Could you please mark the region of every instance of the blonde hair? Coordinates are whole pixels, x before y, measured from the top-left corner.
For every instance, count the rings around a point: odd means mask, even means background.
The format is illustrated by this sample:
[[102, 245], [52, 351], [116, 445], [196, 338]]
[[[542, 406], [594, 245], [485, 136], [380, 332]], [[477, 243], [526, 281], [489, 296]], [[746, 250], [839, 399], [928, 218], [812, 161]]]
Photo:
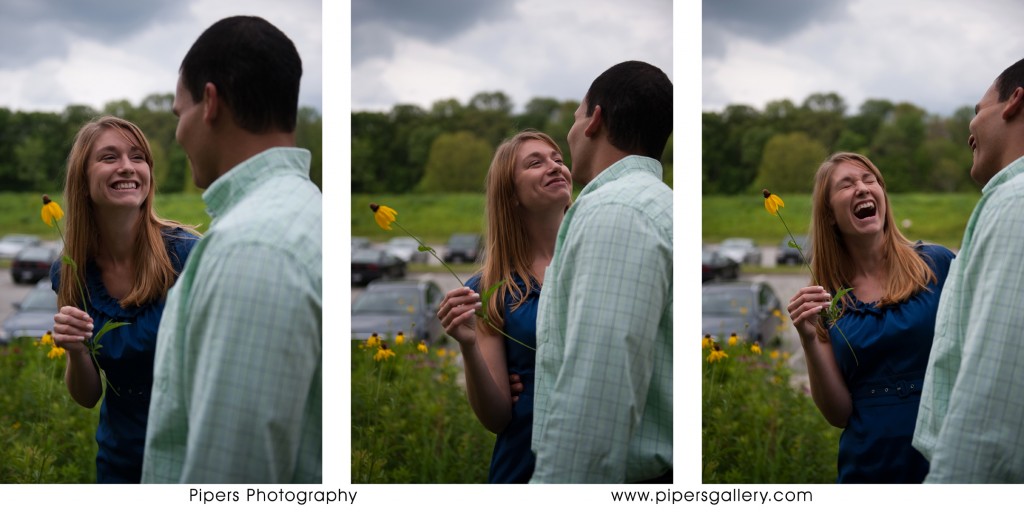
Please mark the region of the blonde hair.
[[[480, 285], [482, 291], [486, 290], [495, 283], [502, 282], [485, 306], [489, 318], [499, 329], [504, 327], [504, 298], [508, 293], [513, 296], [512, 311], [523, 304], [534, 288], [534, 281], [541, 282], [543, 277], [534, 276], [531, 270], [531, 253], [532, 245], [521, 219], [515, 187], [515, 174], [519, 149], [524, 142], [533, 140], [542, 141], [561, 154], [559, 146], [550, 136], [532, 129], [527, 129], [503, 141], [496, 150], [487, 174], [485, 198], [486, 206], [485, 256]], [[520, 289], [511, 277], [516, 274], [523, 278], [525, 290]], [[489, 333], [494, 333], [490, 326], [484, 324], [483, 328]]]
[[[884, 180], [879, 170], [867, 157], [854, 153], [836, 153], [823, 162], [816, 172], [812, 197], [812, 222], [810, 238], [812, 249], [810, 264], [814, 276], [820, 285], [832, 293], [849, 285], [852, 277], [849, 273], [853, 268], [853, 263], [835, 221], [835, 215], [830, 206], [831, 186], [831, 177], [836, 168], [843, 163], [851, 164], [871, 172], [883, 190], [885, 213], [883, 229], [883, 256], [887, 273], [884, 293], [876, 304], [880, 306], [896, 304], [927, 288], [929, 282], [936, 282], [936, 277], [931, 269], [914, 248], [914, 244], [900, 232], [894, 220]], [[841, 298], [843, 309], [852, 306], [852, 301], [848, 295]], [[819, 338], [826, 339], [827, 329], [819, 324], [818, 329]]]
[[[133, 259], [134, 282], [128, 294], [119, 301], [122, 307], [140, 306], [163, 298], [177, 277], [167, 252], [162, 234], [165, 229], [182, 228], [198, 236], [193, 227], [158, 217], [153, 207], [156, 185], [153, 179], [153, 158], [149, 143], [142, 131], [133, 123], [113, 116], [104, 116], [83, 125], [76, 135], [67, 160], [64, 194], [66, 217], [65, 247], [62, 252], [78, 264], [77, 277], [85, 288], [85, 271], [89, 261], [94, 258], [101, 244], [89, 192], [88, 171], [90, 154], [97, 139], [108, 130], [115, 130], [132, 144], [141, 150], [150, 169], [151, 183], [147, 197], [139, 208], [144, 212], [137, 222]], [[74, 305], [84, 309], [73, 275], [74, 271], [68, 264], [62, 263], [58, 299], [60, 305]]]

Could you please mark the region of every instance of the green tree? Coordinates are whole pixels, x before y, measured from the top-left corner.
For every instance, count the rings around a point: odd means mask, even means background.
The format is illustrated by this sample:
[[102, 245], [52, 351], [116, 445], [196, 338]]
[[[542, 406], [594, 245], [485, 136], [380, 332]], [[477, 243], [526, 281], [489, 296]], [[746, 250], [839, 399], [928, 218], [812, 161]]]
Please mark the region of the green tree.
[[417, 189], [424, 192], [484, 192], [484, 182], [491, 159], [493, 149], [488, 142], [466, 131], [441, 134], [433, 142], [423, 178]]
[[802, 132], [775, 135], [766, 143], [754, 187], [758, 190], [766, 188], [774, 192], [787, 192], [810, 193], [813, 187], [813, 176], [817, 169], [827, 156], [827, 151], [823, 144]]

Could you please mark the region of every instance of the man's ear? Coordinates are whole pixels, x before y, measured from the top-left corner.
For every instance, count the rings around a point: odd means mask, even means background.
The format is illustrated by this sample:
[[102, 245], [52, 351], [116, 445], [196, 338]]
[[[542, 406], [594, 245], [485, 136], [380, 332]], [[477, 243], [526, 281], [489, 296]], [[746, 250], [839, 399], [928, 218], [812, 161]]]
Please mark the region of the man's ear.
[[203, 120], [212, 125], [216, 120], [219, 114], [220, 105], [219, 104], [219, 98], [216, 87], [213, 83], [208, 82], [204, 85], [203, 92]]
[[602, 110], [600, 105], [596, 105], [591, 116], [590, 117], [583, 134], [588, 137], [592, 137], [599, 132], [603, 124]]
[[1022, 110], [1024, 107], [1024, 88], [1018, 86], [1011, 94], [1006, 102], [1002, 112], [1002, 118], [1007, 121], [1021, 114]]

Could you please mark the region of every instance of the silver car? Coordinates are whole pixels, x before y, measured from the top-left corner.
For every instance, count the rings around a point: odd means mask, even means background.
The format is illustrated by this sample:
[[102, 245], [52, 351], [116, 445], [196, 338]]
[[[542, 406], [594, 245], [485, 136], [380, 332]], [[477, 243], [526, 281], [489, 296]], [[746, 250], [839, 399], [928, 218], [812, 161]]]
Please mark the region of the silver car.
[[444, 294], [438, 284], [429, 280], [420, 281], [373, 281], [352, 303], [351, 330], [352, 340], [365, 340], [374, 333], [383, 338], [392, 339], [397, 332], [402, 331], [407, 340], [434, 342], [444, 340], [446, 336], [436, 313]]
[[6, 344], [17, 338], [26, 337], [38, 339], [42, 337], [45, 332], [52, 329], [54, 324], [54, 316], [58, 311], [56, 294], [52, 289], [49, 279], [44, 279], [32, 288], [22, 301], [13, 304], [16, 310], [5, 319], [0, 327], [0, 344]]

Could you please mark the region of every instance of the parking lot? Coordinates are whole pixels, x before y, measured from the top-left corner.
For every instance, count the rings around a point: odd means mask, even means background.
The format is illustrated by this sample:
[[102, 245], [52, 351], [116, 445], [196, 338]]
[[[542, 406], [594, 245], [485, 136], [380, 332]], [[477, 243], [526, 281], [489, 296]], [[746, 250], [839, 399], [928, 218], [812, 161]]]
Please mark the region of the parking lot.
[[10, 315], [14, 308], [12, 303], [21, 301], [24, 297], [31, 290], [32, 284], [13, 284], [9, 267], [0, 267], [0, 322]]

